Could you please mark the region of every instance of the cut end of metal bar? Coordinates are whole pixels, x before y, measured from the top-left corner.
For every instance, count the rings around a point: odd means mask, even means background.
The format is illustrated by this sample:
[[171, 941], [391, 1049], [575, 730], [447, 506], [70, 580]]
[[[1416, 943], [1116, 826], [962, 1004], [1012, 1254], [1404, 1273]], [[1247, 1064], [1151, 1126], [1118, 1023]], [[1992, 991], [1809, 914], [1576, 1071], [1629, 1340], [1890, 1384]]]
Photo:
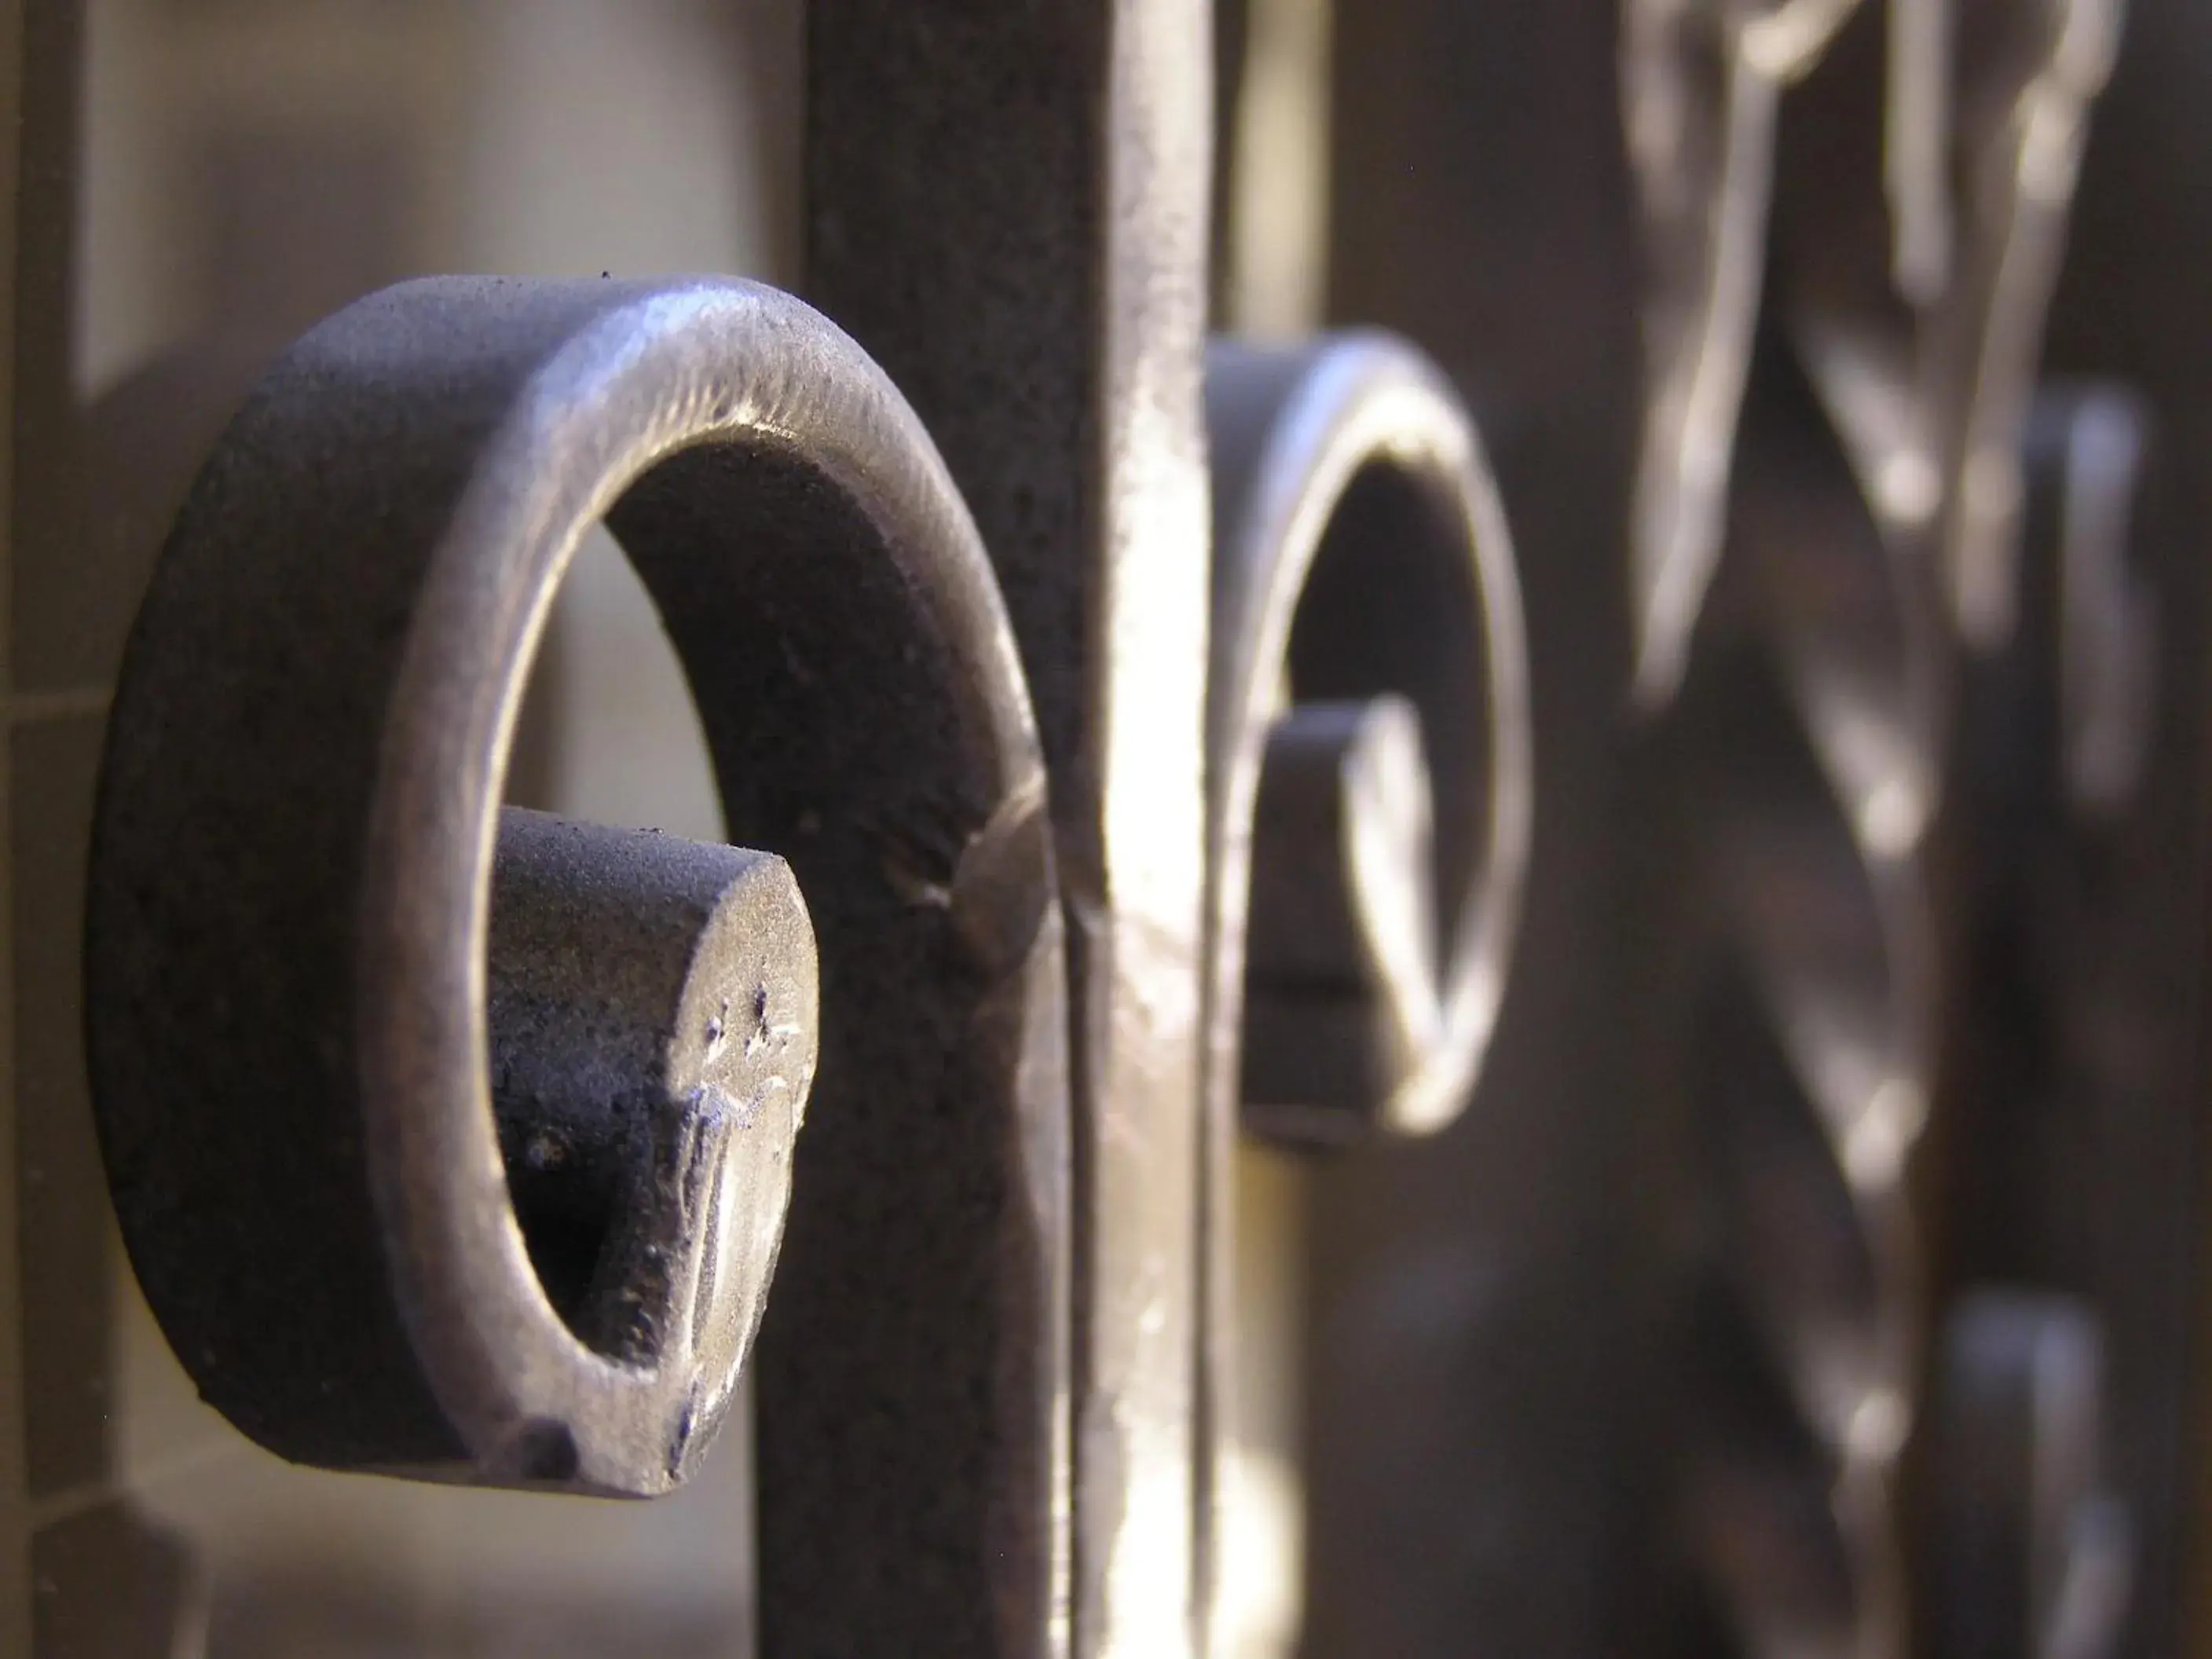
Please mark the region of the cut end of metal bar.
[[1417, 712], [1407, 700], [1389, 695], [1366, 701], [1297, 705], [1270, 732], [1261, 770], [1253, 835], [1243, 1089], [1248, 1122], [1279, 1139], [1327, 1145], [1346, 1144], [1370, 1132], [1436, 1042], [1439, 1024], [1431, 784]]
[[687, 1468], [711, 1439], [763, 1311], [788, 1204], [793, 1148], [817, 1064], [818, 975], [814, 933], [790, 866], [770, 854], [642, 831], [612, 830], [507, 807], [502, 811], [494, 885], [489, 976], [494, 1104], [517, 1217], [547, 1297], [580, 1341], [607, 1358], [636, 1367], [684, 1366], [691, 1376], [686, 1431], [671, 1455]]

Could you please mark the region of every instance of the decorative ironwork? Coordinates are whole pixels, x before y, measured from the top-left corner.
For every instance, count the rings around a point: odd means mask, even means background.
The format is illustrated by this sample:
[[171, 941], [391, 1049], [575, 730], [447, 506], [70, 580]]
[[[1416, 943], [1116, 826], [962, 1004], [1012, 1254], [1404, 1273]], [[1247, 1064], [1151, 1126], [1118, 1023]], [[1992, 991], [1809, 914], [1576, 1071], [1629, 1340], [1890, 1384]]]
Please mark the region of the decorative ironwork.
[[1630, 7], [1625, 105], [1650, 257], [1650, 390], [1633, 539], [1640, 701], [1664, 714], [1662, 741], [1705, 786], [1686, 811], [1704, 867], [1688, 953], [1708, 988], [1685, 1013], [1683, 1068], [1711, 1159], [1702, 1288], [1692, 1295], [1693, 1451], [1685, 1522], [1738, 1634], [1754, 1652], [1901, 1652], [1912, 1612], [1897, 1486], [1929, 1320], [1908, 1171], [1940, 1085], [1939, 1031], [1957, 972], [1940, 849], [1961, 651], [2002, 642], [2012, 628], [2027, 408], [2088, 106], [2110, 67], [2118, 12], [2111, 3], [1684, 5], [1656, 0]]
[[[105, 1154], [135, 1266], [180, 1358], [218, 1408], [283, 1455], [345, 1468], [601, 1494], [657, 1494], [697, 1466], [749, 1360], [760, 1392], [761, 1628], [769, 1651], [1139, 1656], [1219, 1648], [1234, 1136], [1329, 1151], [1439, 1130], [1467, 1106], [1497, 1026], [1534, 850], [1533, 696], [1511, 541], [1473, 416], [1414, 346], [1375, 331], [1266, 347], [1204, 338], [1211, 18], [1174, 0], [1035, 7], [818, 0], [807, 9], [807, 303], [739, 282], [416, 282], [348, 307], [281, 357], [222, 437], [177, 526], [135, 633], [108, 740], [87, 927], [88, 1036]], [[1743, 1647], [1878, 1659], [1923, 1627], [2064, 1659], [2107, 1651], [2125, 1595], [2128, 1525], [2096, 1466], [2102, 1387], [2094, 1305], [1948, 1283], [1923, 1250], [1915, 1150], [1939, 1133], [1973, 902], [1958, 891], [1955, 778], [1974, 663], [2062, 640], [2068, 799], [2085, 814], [2126, 799], [2142, 756], [2142, 606], [2122, 557], [2138, 437], [2111, 402], [2036, 402], [2039, 342], [2088, 109], [2112, 62], [2118, 0], [1626, 0], [1620, 87], [1644, 248], [1646, 393], [1626, 555], [1640, 748], [1667, 778], [1668, 892], [1643, 989], [1699, 1154], [1664, 1322], [1675, 1477], [1663, 1523]], [[653, 593], [707, 729], [732, 848], [568, 823], [501, 806], [507, 751], [538, 632], [579, 534], [604, 520]], [[1919, 1554], [1905, 1517], [1909, 1460], [1984, 1505], [1947, 1510]], [[2038, 609], [2049, 558], [2057, 543], [2069, 597]]]
[[1371, 1133], [1423, 1133], [1443, 1126], [1465, 1106], [1498, 1013], [1529, 852], [1532, 765], [1519, 593], [1504, 519], [1473, 423], [1440, 376], [1409, 346], [1382, 336], [1351, 336], [1297, 349], [1215, 345], [1206, 381], [1217, 509], [1210, 719], [1212, 1049], [1236, 1076], [1246, 1126], [1272, 1137], [1335, 1146]]
[[[97, 1102], [116, 1200], [149, 1297], [208, 1399], [270, 1449], [298, 1460], [460, 1480], [645, 1495], [679, 1482], [713, 1439], [777, 1273], [764, 1344], [806, 1364], [809, 1405], [767, 1393], [768, 1444], [811, 1469], [804, 1494], [772, 1484], [762, 1601], [772, 1641], [801, 1650], [892, 1622], [945, 1632], [949, 1652], [1061, 1650], [1069, 1640], [1067, 1565], [1096, 1543], [1069, 1502], [1070, 1249], [1127, 1218], [1070, 1204], [1064, 987], [1045, 781], [1013, 637], [965, 508], [914, 416], [854, 343], [795, 300], [740, 283], [534, 283], [453, 278], [404, 284], [341, 311], [283, 355], [222, 436], [179, 519], [136, 629], [112, 726], [92, 873], [88, 991]], [[1462, 1104], [1494, 1022], [1528, 846], [1529, 750], [1519, 602], [1505, 530], [1471, 422], [1418, 353], [1377, 336], [1275, 355], [1218, 349], [1209, 385], [1228, 479], [1215, 590], [1211, 926], [1206, 942], [1215, 1115], [1233, 1123], [1241, 1067], [1249, 1121], [1318, 1143], [1433, 1128]], [[781, 857], [500, 809], [506, 750], [538, 631], [579, 535], [602, 515], [643, 577], [685, 667], [714, 758], [730, 831]], [[1227, 1282], [1218, 1209], [1187, 1218], [1216, 1288]], [[866, 1595], [819, 1565], [864, 1546], [875, 1561]], [[1247, 881], [1260, 884], [1247, 1000]], [[1121, 1490], [1094, 1460], [1093, 1500]]]
[[[1052, 1492], [1060, 1476], [1066, 1179], [1059, 946], [1036, 743], [994, 589], [964, 510], [911, 414], [852, 343], [796, 301], [746, 283], [517, 283], [452, 278], [404, 285], [348, 307], [285, 354], [231, 425], [187, 504], [138, 622], [112, 720], [92, 872], [87, 995], [97, 1103], [117, 1202], [148, 1296], [207, 1396], [256, 1437], [293, 1458], [476, 1480], [651, 1493], [680, 1479], [711, 1437], [767, 1293], [805, 1098], [852, 1127], [799, 1142], [797, 1180], [834, 1194], [863, 1178], [880, 1234], [914, 1228], [877, 1277], [810, 1312], [821, 1347], [911, 1332], [910, 1360], [870, 1385], [932, 1413], [976, 1410], [928, 1514], [890, 1546], [1006, 1554], [1009, 1491]], [[655, 596], [700, 704], [733, 833], [788, 849], [781, 861], [497, 816], [505, 749], [537, 633], [578, 535], [604, 513]], [[831, 1006], [899, 1014], [830, 1022], [816, 1071], [811, 915]], [[595, 1232], [573, 1303], [552, 1262]], [[805, 1279], [805, 1238], [786, 1246], [786, 1276]]]

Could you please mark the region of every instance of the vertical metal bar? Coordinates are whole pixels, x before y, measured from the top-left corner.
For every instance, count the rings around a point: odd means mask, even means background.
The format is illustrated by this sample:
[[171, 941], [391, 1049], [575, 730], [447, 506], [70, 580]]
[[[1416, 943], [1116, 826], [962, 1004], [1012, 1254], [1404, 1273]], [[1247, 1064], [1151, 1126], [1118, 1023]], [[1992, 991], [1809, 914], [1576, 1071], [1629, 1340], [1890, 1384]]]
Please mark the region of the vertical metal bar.
[[[1073, 1634], [1078, 1652], [1170, 1656], [1194, 1643], [1211, 1404], [1205, 1308], [1221, 1276], [1201, 1265], [1227, 1128], [1200, 1126], [1198, 1017], [1207, 508], [1199, 400], [1212, 125], [1211, 7], [1201, 0], [817, 1], [810, 13], [807, 137], [807, 295], [880, 360], [927, 422], [975, 514], [1009, 602], [1046, 745], [1070, 937], [1077, 1182]], [[762, 1371], [764, 1614], [773, 1628], [780, 1564], [777, 1504], [809, 1471], [779, 1469], [773, 1420], [784, 1380], [771, 1353]]]
[[2100, 1050], [2119, 1085], [2094, 1102], [2099, 1172], [2065, 1164], [2061, 1190], [2078, 1206], [2065, 1283], [2094, 1294], [2108, 1319], [2112, 1473], [2133, 1507], [2140, 1545], [2129, 1655], [2212, 1655], [2212, 1389], [2208, 1389], [2206, 1216], [2212, 1213], [2203, 1109], [2212, 1073], [2206, 1018], [2208, 820], [2207, 630], [2212, 624], [2212, 568], [2203, 557], [2203, 527], [2212, 512], [2212, 476], [2191, 460], [2212, 448], [2212, 331], [2201, 327], [2212, 198], [2212, 11], [2189, 0], [2136, 0], [2129, 6], [2119, 64], [2088, 148], [2051, 327], [2049, 362], [2062, 373], [2120, 376], [2142, 398], [2166, 458], [2138, 525], [2136, 555], [2160, 600], [2153, 739], [2140, 799], [2098, 854], [2100, 871], [2136, 872], [2090, 900], [2112, 954], [2091, 970], [2104, 973], [2104, 994], [2132, 1005], [2124, 1020], [2100, 1006]]
[[[22, 1370], [13, 1013], [14, 953], [5, 945], [13, 936], [11, 768], [0, 764], [0, 1656], [28, 1655], [31, 1650], [29, 1525]], [[14, 430], [16, 234], [24, 34], [20, 0], [0, 0], [0, 409], [9, 412], [8, 431]], [[12, 608], [9, 603], [13, 572], [13, 443], [0, 445], [0, 687], [12, 693]]]

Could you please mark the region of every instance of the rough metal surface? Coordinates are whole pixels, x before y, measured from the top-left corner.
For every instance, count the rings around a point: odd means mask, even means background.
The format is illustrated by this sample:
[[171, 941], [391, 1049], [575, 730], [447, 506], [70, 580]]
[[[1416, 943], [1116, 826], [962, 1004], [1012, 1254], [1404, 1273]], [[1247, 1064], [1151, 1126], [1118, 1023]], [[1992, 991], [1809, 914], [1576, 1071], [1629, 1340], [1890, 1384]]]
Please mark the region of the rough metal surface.
[[[656, 1369], [594, 1352], [564, 1325], [532, 1267], [501, 1157], [485, 1001], [487, 947], [501, 929], [494, 854], [504, 749], [544, 609], [582, 528], [605, 514], [653, 594], [691, 681], [734, 837], [780, 849], [810, 899], [823, 974], [821, 1054], [776, 1307], [805, 1328], [817, 1417], [763, 1415], [762, 1433], [818, 1472], [866, 1465], [837, 1494], [872, 1546], [867, 1572], [836, 1588], [884, 1628], [939, 1629], [963, 1653], [982, 1626], [1032, 1651], [1053, 1619], [1053, 1495], [1064, 1490], [1066, 1164], [1062, 969], [1041, 761], [1011, 637], [970, 520], [912, 413], [852, 342], [787, 296], [735, 282], [538, 283], [441, 278], [374, 295], [318, 327], [281, 359], [234, 422], [187, 503], [133, 635], [106, 761], [88, 906], [88, 1040], [110, 1176], [142, 1281], [182, 1358], [233, 1420], [287, 1455], [335, 1465], [613, 1491], [659, 1490], [682, 1407]], [[841, 1213], [864, 1217], [865, 1261], [824, 1232]], [[757, 867], [731, 890], [735, 915], [756, 917]], [[770, 979], [765, 1064], [783, 1021]]]
[[818, 977], [812, 932], [789, 867], [774, 856], [647, 832], [614, 830], [510, 807], [501, 811], [492, 888], [487, 994], [492, 1099], [510, 1196], [538, 1280], [568, 1327], [597, 1353], [682, 1376], [686, 1395], [666, 1456], [671, 1478], [689, 1471], [719, 1425], [764, 1305], [789, 1200], [793, 1153], [817, 1064]]
[[[1223, 1240], [1230, 1121], [1200, 1113], [1200, 995], [1206, 506], [1200, 391], [1211, 132], [1211, 6], [1191, 0], [1092, 0], [1043, 7], [1019, 0], [825, 0], [808, 8], [806, 294], [878, 357], [927, 422], [990, 548], [1038, 708], [1068, 925], [1079, 1192], [1074, 1644], [1084, 1654], [1173, 1655], [1199, 1640], [1206, 1554], [1223, 1266], [1200, 1243]], [[850, 1587], [866, 1581], [881, 1549], [860, 1528], [836, 1552], [805, 1555], [815, 1530], [789, 1520], [849, 1502], [848, 1480], [786, 1450], [770, 1435], [763, 1447], [763, 1553], [768, 1571], [811, 1572], [854, 1607], [839, 1652], [878, 1642]], [[773, 1313], [762, 1353], [763, 1413], [810, 1408], [814, 1361], [805, 1343], [778, 1344]], [[984, 1651], [934, 1627], [904, 1638], [950, 1653]], [[771, 1641], [784, 1626], [772, 1602], [763, 1612]]]
[[[1526, 875], [1534, 797], [1521, 600], [1504, 517], [1473, 424], [1440, 375], [1404, 343], [1367, 333], [1281, 350], [1217, 344], [1208, 355], [1207, 407], [1216, 477], [1213, 631], [1209, 687], [1209, 1051], [1220, 1092], [1239, 1085], [1247, 1127], [1280, 1138], [1338, 1145], [1374, 1133], [1431, 1133], [1466, 1105], [1498, 1015]], [[1413, 718], [1420, 815], [1434, 830], [1300, 809], [1298, 733], [1322, 706], [1388, 697]], [[1354, 965], [1315, 959], [1322, 934], [1351, 931], [1306, 909], [1333, 863], [1363, 917]]]

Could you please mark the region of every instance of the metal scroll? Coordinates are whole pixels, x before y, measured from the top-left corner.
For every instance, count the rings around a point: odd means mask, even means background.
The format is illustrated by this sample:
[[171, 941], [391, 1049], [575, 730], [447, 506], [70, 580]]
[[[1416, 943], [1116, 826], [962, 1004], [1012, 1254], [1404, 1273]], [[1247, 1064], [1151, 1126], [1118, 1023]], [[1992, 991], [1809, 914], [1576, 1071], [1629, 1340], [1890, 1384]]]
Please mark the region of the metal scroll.
[[[886, 1568], [871, 1595], [767, 1576], [763, 1597], [783, 1620], [818, 1627], [857, 1599], [885, 1626], [940, 1628], [959, 1652], [1043, 1650], [1062, 1605], [1055, 1494], [1065, 1490], [1067, 1186], [1063, 981], [1053, 858], [1034, 724], [995, 587], [968, 515], [917, 421], [851, 341], [787, 295], [737, 282], [536, 283], [454, 278], [410, 283], [357, 302], [289, 349], [234, 418], [186, 504], [136, 628], [109, 736], [91, 877], [87, 999], [97, 1108], [117, 1205], [149, 1299], [207, 1396], [249, 1433], [290, 1457], [349, 1468], [600, 1492], [665, 1491], [704, 1454], [775, 1269], [781, 1288], [764, 1346], [802, 1331], [820, 1412], [765, 1424], [823, 1473], [865, 1463], [868, 1474], [786, 1524], [866, 1528]], [[535, 639], [576, 538], [604, 515], [653, 594], [702, 712], [731, 833], [789, 861], [498, 812], [505, 752]]]
[[[607, 1494], [664, 1491], [703, 1457], [742, 1361], [759, 1385], [763, 1642], [768, 1651], [1158, 1654], [1206, 1649], [1218, 1565], [1216, 1480], [1231, 1317], [1229, 1147], [1240, 1130], [1323, 1148], [1438, 1128], [1466, 1104], [1499, 1016], [1532, 837], [1528, 672], [1510, 540], [1473, 423], [1437, 373], [1402, 341], [1359, 335], [1273, 353], [1204, 343], [1206, 9], [1144, 0], [963, 12], [842, 0], [809, 8], [808, 306], [753, 285], [711, 280], [550, 284], [441, 278], [373, 295], [321, 325], [277, 361], [203, 470], [141, 617], [113, 721], [92, 884], [88, 997], [100, 1114], [118, 1203], [153, 1305], [211, 1401], [283, 1455], [351, 1468]], [[702, 847], [501, 811], [506, 750], [539, 628], [578, 534], [603, 519], [645, 580], [687, 672], [738, 848]]]
[[1258, 1133], [1336, 1146], [1376, 1133], [1432, 1133], [1465, 1107], [1498, 1013], [1529, 852], [1532, 763], [1520, 599], [1505, 521], [1474, 424], [1441, 376], [1413, 348], [1382, 335], [1350, 335], [1299, 348], [1214, 347], [1207, 381], [1217, 515], [1209, 730], [1213, 1048], [1235, 1056], [1244, 1123]]
[[[756, 1327], [763, 1325], [763, 1632], [772, 1650], [805, 1651], [922, 1628], [949, 1653], [1061, 1651], [1072, 1638], [1070, 1565], [1102, 1542], [1085, 1517], [1143, 1496], [1094, 1454], [1072, 1507], [1070, 1249], [1129, 1219], [1073, 1200], [1055, 842], [1024, 672], [966, 508], [915, 417], [854, 343], [795, 300], [742, 283], [548, 283], [447, 277], [372, 295], [314, 329], [276, 361], [217, 443], [175, 527], [134, 632], [109, 738], [91, 881], [87, 1003], [98, 1109], [115, 1198], [149, 1299], [210, 1401], [281, 1455], [340, 1468], [556, 1490], [648, 1496], [683, 1480], [711, 1444]], [[1179, 969], [1206, 987], [1210, 1126], [1325, 1146], [1434, 1128], [1464, 1104], [1496, 1019], [1528, 850], [1530, 752], [1519, 599], [1505, 527], [1471, 421], [1417, 352], [1375, 335], [1273, 353], [1218, 347], [1207, 381], [1221, 486], [1210, 683], [1208, 932]], [[772, 855], [501, 808], [506, 750], [538, 628], [580, 533], [604, 517], [652, 592], [702, 714], [731, 833]], [[1226, 1198], [1183, 1217], [1204, 1343], [1228, 1340]], [[1212, 1419], [1205, 1406], [1172, 1427], [1193, 1439], [1191, 1646], [1207, 1641]], [[1193, 1147], [1217, 1194], [1225, 1146]]]

